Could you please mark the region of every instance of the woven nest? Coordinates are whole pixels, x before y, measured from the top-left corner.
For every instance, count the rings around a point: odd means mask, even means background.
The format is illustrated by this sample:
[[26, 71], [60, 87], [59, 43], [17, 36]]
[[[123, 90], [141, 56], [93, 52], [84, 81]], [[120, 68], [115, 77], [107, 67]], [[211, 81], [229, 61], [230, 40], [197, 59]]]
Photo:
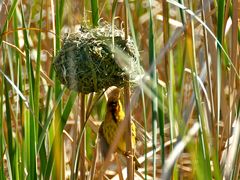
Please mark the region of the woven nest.
[[130, 82], [134, 82], [139, 73], [139, 64], [137, 55], [133, 41], [130, 37], [126, 40], [125, 40], [123, 31], [114, 27], [114, 47], [113, 44], [113, 33], [111, 25], [104, 25], [97, 28], [91, 29], [85, 28], [81, 28], [79, 32], [68, 34], [64, 39], [62, 48], [53, 63], [58, 79], [71, 90], [84, 93], [98, 92], [111, 86], [123, 87], [128, 78]]

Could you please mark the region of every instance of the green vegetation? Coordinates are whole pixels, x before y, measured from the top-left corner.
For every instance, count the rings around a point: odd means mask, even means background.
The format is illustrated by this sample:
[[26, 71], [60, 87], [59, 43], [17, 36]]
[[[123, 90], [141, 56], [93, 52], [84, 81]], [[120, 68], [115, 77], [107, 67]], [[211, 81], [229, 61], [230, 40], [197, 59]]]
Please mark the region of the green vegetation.
[[[185, 0], [146, 0], [142, 1], [134, 0], [113, 1], [101, 0], [82, 1], [60, 0], [52, 1], [36, 0], [31, 2], [14, 0], [8, 1], [4, 1], [0, 3], [0, 153], [0, 179], [81, 179], [88, 178], [93, 179], [99, 177], [121, 179], [128, 177], [151, 179], [228, 179], [237, 180], [240, 176], [240, 86], [240, 31], [239, 16], [240, 2], [236, 0], [223, 0], [211, 1], [199, 0], [195, 1]], [[105, 116], [106, 100], [104, 92], [84, 94], [72, 91], [60, 83], [54, 71], [53, 63], [61, 49], [66, 33], [73, 33], [80, 30], [85, 31], [83, 27], [94, 28], [107, 22], [110, 29], [118, 28], [122, 37], [121, 42], [131, 35], [131, 52], [143, 68], [129, 70], [129, 59], [124, 48], [117, 48], [117, 39], [109, 35], [107, 41], [115, 53], [110, 58], [114, 55], [125, 69], [129, 72], [138, 72], [134, 82], [138, 86], [130, 87], [128, 82], [123, 93], [126, 115], [126, 119], [130, 119], [129, 113], [144, 128], [142, 141], [137, 143], [136, 154], [142, 166], [138, 170], [134, 170], [131, 155], [127, 158], [115, 154], [113, 161], [109, 162], [110, 156], [104, 161], [100, 159], [97, 137], [99, 127]], [[129, 123], [121, 123], [118, 135], [124, 132]], [[102, 50], [99, 45], [99, 49], [93, 49], [97, 52]]]

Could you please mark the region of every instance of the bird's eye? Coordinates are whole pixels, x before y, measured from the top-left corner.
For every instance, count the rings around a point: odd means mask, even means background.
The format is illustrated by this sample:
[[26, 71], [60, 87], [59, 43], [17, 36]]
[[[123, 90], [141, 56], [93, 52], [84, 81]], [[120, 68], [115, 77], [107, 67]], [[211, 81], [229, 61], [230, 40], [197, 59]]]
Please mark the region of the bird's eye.
[[117, 102], [116, 101], [112, 101], [110, 104], [115, 107], [116, 105], [117, 107]]

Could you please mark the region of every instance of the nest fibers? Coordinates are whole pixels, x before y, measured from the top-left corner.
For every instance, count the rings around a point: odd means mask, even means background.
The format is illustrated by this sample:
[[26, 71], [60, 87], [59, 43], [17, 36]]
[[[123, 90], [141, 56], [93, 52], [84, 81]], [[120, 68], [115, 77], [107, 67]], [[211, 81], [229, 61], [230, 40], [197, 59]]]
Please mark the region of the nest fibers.
[[129, 37], [125, 40], [123, 31], [115, 28], [112, 31], [111, 25], [104, 25], [93, 29], [82, 28], [77, 32], [67, 35], [63, 41], [63, 46], [53, 63], [57, 76], [62, 83], [72, 90], [83, 93], [98, 92], [111, 86], [123, 87], [129, 77], [129, 82], [136, 82], [137, 77], [139, 77], [141, 70], [138, 60], [139, 60], [138, 53], [131, 38]]

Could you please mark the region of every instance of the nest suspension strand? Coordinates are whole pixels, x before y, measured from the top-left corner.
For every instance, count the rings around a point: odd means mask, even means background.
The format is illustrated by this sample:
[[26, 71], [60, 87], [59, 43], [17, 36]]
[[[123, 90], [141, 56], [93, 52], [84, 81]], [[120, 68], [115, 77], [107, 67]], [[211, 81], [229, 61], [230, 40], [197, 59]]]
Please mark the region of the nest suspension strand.
[[[114, 27], [114, 49], [113, 46], [113, 31], [110, 24], [106, 24], [93, 29], [81, 28], [80, 31], [67, 35], [64, 39], [62, 48], [53, 63], [58, 79], [70, 89], [87, 94], [91, 92], [98, 92], [111, 86], [123, 87], [126, 81], [126, 77], [128, 74], [130, 82], [134, 82], [139, 73], [139, 68], [138, 55], [134, 52], [136, 52], [134, 44], [130, 37], [126, 40], [125, 40], [123, 31]], [[118, 63], [123, 61], [116, 52], [122, 52], [127, 58], [128, 63]]]

